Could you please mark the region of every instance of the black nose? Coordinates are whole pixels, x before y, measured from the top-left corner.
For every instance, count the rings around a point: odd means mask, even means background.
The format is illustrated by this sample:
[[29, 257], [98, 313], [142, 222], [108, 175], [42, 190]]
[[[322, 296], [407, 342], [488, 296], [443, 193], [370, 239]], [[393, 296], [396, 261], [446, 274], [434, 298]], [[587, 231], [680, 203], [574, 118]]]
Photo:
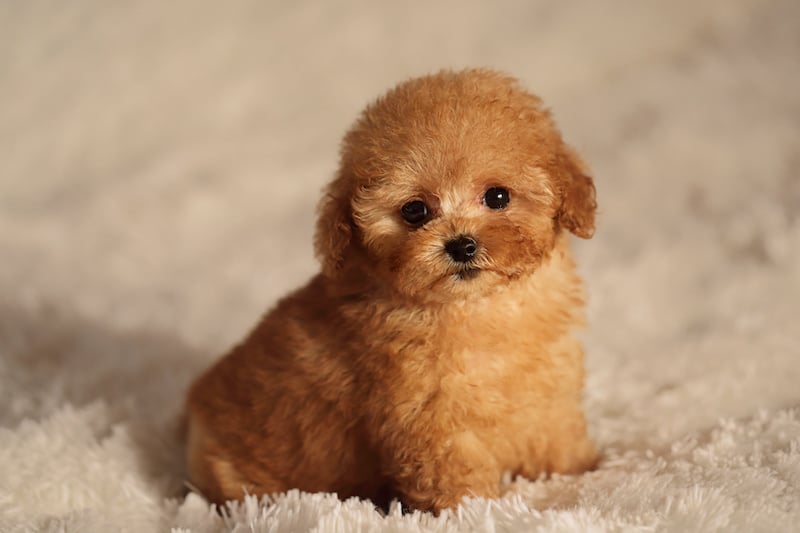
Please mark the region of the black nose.
[[445, 245], [445, 249], [452, 259], [457, 262], [464, 263], [469, 262], [475, 255], [477, 251], [477, 242], [472, 237], [463, 235], [449, 241]]

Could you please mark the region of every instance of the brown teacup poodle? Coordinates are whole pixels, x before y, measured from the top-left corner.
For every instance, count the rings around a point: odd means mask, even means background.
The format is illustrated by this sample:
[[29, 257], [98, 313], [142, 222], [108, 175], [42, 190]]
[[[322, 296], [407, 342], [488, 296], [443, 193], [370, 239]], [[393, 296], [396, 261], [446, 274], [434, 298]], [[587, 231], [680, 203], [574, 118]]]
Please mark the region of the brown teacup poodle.
[[543, 473], [579, 473], [594, 466], [597, 453], [588, 438], [580, 400], [584, 376], [582, 347], [571, 331], [582, 322], [583, 292], [570, 250], [568, 232], [587, 239], [594, 233], [595, 187], [584, 166], [564, 141], [540, 99], [522, 89], [515, 79], [489, 70], [446, 71], [404, 82], [367, 107], [343, 140], [340, 168], [321, 202], [314, 244], [323, 269], [308, 284], [280, 301], [242, 342], [194, 383], [188, 397], [190, 482], [214, 502], [293, 489], [335, 492], [341, 497], [362, 496], [381, 503], [394, 496], [412, 508], [437, 511], [456, 506], [464, 496], [496, 497], [504, 471], [534, 478]]

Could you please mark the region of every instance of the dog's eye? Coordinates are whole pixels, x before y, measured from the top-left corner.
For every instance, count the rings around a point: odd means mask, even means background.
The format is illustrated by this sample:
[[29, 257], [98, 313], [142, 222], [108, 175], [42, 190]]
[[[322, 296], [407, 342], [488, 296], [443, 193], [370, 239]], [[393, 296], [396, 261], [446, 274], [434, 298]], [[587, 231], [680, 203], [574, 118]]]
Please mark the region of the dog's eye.
[[510, 201], [509, 191], [506, 189], [498, 187], [492, 187], [487, 190], [484, 196], [484, 203], [490, 208], [496, 210], [501, 210], [507, 207]]
[[401, 209], [401, 213], [405, 221], [411, 224], [419, 224], [425, 221], [428, 217], [429, 212], [428, 207], [425, 203], [419, 200], [414, 200], [403, 205]]

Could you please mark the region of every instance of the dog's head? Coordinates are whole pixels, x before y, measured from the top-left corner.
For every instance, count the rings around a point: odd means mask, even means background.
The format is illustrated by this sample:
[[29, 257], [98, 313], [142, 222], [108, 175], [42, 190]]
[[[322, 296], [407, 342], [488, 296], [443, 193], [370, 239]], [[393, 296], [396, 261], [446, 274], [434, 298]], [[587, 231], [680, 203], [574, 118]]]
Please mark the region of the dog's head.
[[334, 277], [349, 271], [383, 283], [404, 295], [422, 299], [448, 300], [486, 292], [513, 279], [534, 272], [552, 249], [557, 235], [564, 229], [586, 239], [594, 232], [595, 188], [579, 159], [563, 141], [550, 116], [537, 97], [521, 89], [515, 79], [491, 71], [471, 70], [456, 72], [445, 72], [404, 82], [369, 106], [344, 138], [339, 173], [328, 188], [320, 206], [315, 245], [325, 276]]

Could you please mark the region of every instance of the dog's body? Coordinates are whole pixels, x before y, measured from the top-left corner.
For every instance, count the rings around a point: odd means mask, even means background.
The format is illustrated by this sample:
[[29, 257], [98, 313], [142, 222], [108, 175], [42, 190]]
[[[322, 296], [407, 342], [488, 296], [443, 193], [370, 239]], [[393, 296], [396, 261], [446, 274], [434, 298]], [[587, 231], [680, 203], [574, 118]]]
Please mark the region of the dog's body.
[[315, 244], [324, 268], [308, 285], [281, 301], [240, 345], [197, 380], [188, 395], [190, 480], [213, 501], [292, 489], [337, 492], [341, 498], [356, 495], [383, 501], [395, 494], [414, 508], [438, 510], [456, 506], [464, 495], [496, 497], [504, 470], [532, 477], [547, 472], [577, 473], [592, 467], [597, 457], [587, 437], [581, 406], [583, 350], [570, 331], [582, 322], [582, 288], [574, 266], [565, 229], [588, 238], [594, 229], [594, 187], [534, 96], [520, 90], [512, 79], [487, 71], [446, 72], [404, 83], [366, 110], [344, 141], [341, 169], [322, 203]]

